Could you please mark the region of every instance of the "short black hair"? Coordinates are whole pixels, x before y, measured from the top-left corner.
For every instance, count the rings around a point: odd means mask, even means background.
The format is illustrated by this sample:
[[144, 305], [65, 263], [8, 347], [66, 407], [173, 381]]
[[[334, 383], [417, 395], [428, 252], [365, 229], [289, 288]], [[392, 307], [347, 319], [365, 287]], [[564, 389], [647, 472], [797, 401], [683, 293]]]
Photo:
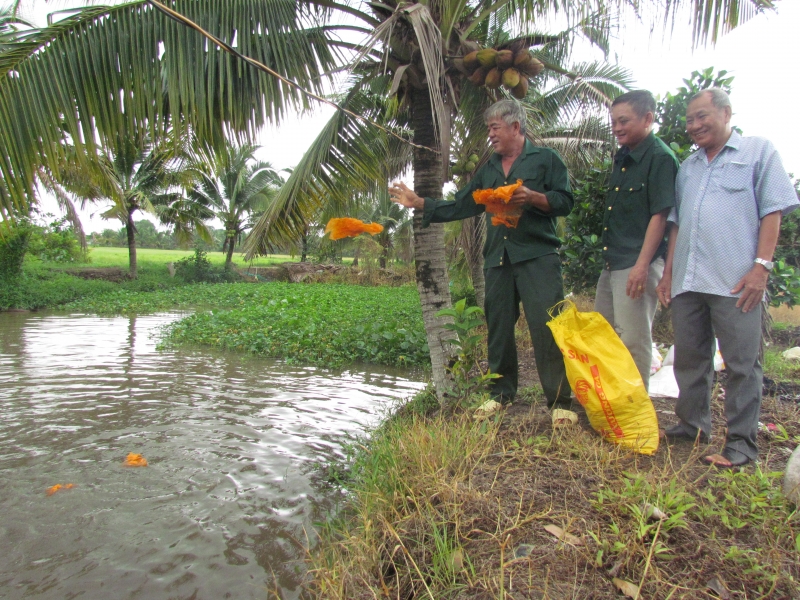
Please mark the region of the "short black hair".
[[650, 111], [655, 117], [656, 103], [652, 93], [646, 90], [633, 90], [619, 96], [612, 102], [612, 107], [625, 103], [630, 105], [638, 117], [644, 117]]

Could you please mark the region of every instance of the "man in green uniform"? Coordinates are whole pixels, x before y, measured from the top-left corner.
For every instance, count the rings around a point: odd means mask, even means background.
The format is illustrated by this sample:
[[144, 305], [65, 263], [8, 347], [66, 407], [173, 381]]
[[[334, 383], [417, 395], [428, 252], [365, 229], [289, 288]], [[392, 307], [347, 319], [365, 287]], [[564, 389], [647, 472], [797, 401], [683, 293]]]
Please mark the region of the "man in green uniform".
[[405, 207], [423, 210], [423, 225], [464, 219], [484, 212], [485, 206], [474, 201], [472, 195], [475, 190], [512, 185], [520, 178], [524, 183], [514, 192], [509, 204], [522, 208], [522, 215], [515, 228], [488, 222], [484, 256], [486, 292], [485, 307], [488, 329], [489, 369], [502, 376], [492, 382], [491, 394], [493, 399], [481, 408], [487, 414], [514, 400], [518, 384], [518, 366], [514, 327], [520, 313], [518, 304], [522, 301], [532, 340], [538, 373], [550, 408], [566, 409], [571, 406], [570, 391], [561, 354], [546, 323], [549, 319], [547, 311], [563, 299], [563, 285], [558, 248], [561, 242], [556, 234], [556, 217], [569, 214], [574, 204], [566, 167], [557, 153], [551, 149], [534, 146], [525, 136], [526, 115], [520, 104], [512, 100], [502, 100], [491, 106], [484, 115], [494, 153], [476, 173], [469, 185], [456, 193], [455, 201], [421, 198], [401, 182], [389, 188], [392, 199]]
[[666, 250], [665, 229], [668, 213], [675, 203], [675, 180], [679, 165], [674, 153], [651, 132], [656, 106], [652, 94], [644, 90], [635, 90], [616, 97], [611, 108], [612, 130], [620, 146], [615, 158], [605, 205], [602, 241], [605, 267], [599, 279], [596, 292], [595, 310], [603, 315], [615, 329], [630, 352], [645, 384], [648, 388], [652, 356], [652, 341], [651, 328], [658, 301], [656, 287], [664, 271], [664, 257]]

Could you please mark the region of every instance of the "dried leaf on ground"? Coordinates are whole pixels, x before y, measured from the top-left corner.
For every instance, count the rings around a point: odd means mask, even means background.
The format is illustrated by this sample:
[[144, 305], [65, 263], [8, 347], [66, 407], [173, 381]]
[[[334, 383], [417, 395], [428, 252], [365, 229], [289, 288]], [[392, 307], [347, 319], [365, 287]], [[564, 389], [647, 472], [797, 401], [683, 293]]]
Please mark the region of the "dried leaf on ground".
[[560, 527], [554, 524], [544, 525], [544, 529], [560, 540], [574, 546], [579, 546], [584, 544], [583, 540], [573, 535], [566, 532]]
[[639, 595], [639, 587], [631, 582], [617, 578], [613, 578], [612, 580], [614, 584], [622, 593], [631, 598], [637, 598]]

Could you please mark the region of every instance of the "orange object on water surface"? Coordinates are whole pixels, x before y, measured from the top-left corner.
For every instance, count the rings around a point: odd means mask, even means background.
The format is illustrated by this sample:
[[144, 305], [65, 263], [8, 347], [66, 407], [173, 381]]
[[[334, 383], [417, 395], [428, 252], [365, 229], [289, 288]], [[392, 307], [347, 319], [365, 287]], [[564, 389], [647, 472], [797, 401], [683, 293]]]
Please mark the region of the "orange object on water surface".
[[362, 233], [368, 233], [372, 236], [383, 231], [383, 226], [377, 223], [366, 223], [356, 218], [343, 217], [345, 218], [334, 218], [330, 219], [325, 229], [325, 233], [330, 233], [330, 240], [336, 240], [349, 237], [355, 237]]
[[482, 204], [486, 206], [486, 212], [493, 215], [491, 220], [493, 225], [498, 225], [502, 224], [510, 228], [516, 228], [523, 211], [522, 206], [509, 206], [508, 203], [514, 193], [524, 182], [519, 178], [515, 184], [499, 187], [495, 189], [489, 189], [477, 190], [473, 192], [473, 198], [476, 204]]
[[126, 458], [123, 466], [140, 467], [144, 467], [148, 466], [147, 460], [140, 454], [133, 453], [129, 453]]
[[47, 489], [46, 494], [50, 496], [61, 490], [71, 489], [75, 484], [68, 484], [60, 485], [62, 484], [57, 484]]

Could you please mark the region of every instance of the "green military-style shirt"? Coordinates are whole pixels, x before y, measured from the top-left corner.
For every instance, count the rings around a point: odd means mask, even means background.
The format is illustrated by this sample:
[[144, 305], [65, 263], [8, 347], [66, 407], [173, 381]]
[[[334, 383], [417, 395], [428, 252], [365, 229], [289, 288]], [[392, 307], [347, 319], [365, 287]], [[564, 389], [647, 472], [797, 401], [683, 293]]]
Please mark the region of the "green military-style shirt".
[[475, 203], [472, 194], [475, 190], [499, 187], [512, 184], [521, 179], [527, 188], [545, 194], [550, 205], [550, 212], [546, 213], [532, 206], [526, 206], [516, 228], [509, 228], [504, 225], [495, 225], [487, 218], [487, 232], [484, 250], [484, 268], [502, 266], [505, 252], [512, 264], [557, 252], [561, 242], [556, 233], [556, 217], [565, 216], [572, 210], [574, 202], [566, 167], [557, 152], [548, 148], [535, 146], [526, 139], [522, 154], [515, 161], [506, 177], [502, 167], [502, 157], [498, 154], [493, 154], [487, 163], [478, 170], [469, 185], [457, 192], [454, 201], [437, 200], [426, 198], [423, 215], [423, 227], [433, 222], [449, 222], [475, 216], [485, 211], [485, 205]]
[[[651, 132], [641, 143], [619, 162], [615, 160], [605, 204], [602, 240], [603, 244], [603, 259], [607, 270], [620, 270], [630, 268], [636, 263], [643, 244], [647, 228], [653, 215], [673, 207], [675, 203], [675, 181], [679, 164], [672, 150]], [[663, 239], [652, 260], [664, 256], [667, 242]]]

